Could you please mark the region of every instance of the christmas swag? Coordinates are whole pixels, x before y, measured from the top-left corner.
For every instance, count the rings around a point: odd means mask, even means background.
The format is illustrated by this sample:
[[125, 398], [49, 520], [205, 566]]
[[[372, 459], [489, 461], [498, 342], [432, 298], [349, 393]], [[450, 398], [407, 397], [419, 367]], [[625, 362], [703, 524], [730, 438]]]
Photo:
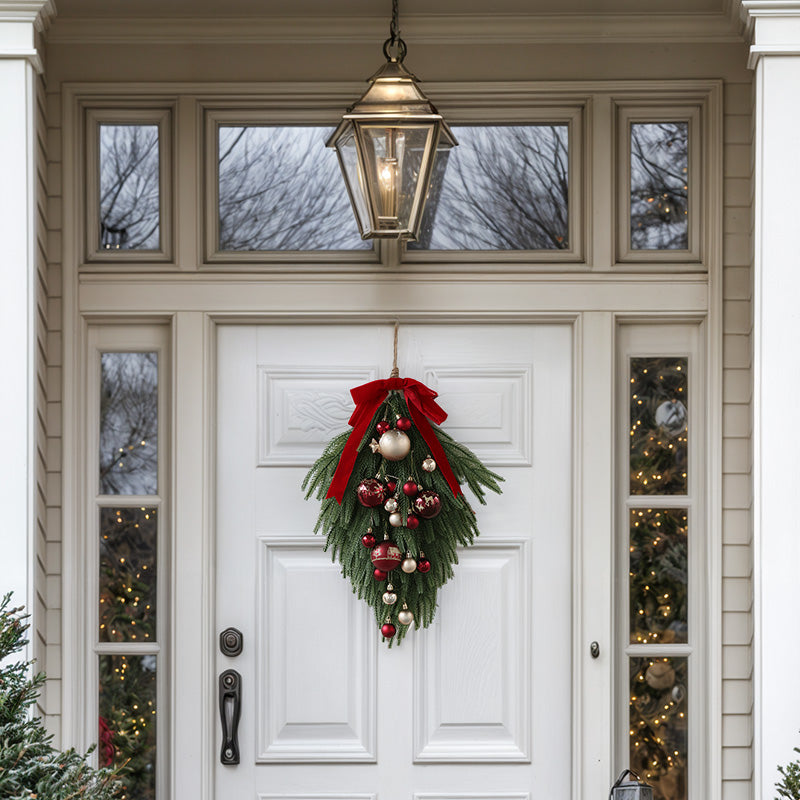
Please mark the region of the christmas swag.
[[470, 545], [479, 533], [473, 511], [460, 489], [463, 482], [481, 503], [485, 503], [485, 488], [500, 493], [500, 477], [485, 467], [474, 454], [437, 426], [448, 416], [435, 401], [437, 394], [419, 381], [396, 377], [368, 383], [350, 390], [356, 407], [349, 421], [353, 429], [334, 438], [303, 480], [307, 500], [315, 495], [323, 502], [315, 530], [327, 536], [326, 548], [341, 565], [343, 576], [349, 578], [357, 595], [372, 607], [383, 637], [390, 642], [402, 640], [411, 624], [427, 627], [435, 617], [437, 590], [452, 577], [458, 545]]

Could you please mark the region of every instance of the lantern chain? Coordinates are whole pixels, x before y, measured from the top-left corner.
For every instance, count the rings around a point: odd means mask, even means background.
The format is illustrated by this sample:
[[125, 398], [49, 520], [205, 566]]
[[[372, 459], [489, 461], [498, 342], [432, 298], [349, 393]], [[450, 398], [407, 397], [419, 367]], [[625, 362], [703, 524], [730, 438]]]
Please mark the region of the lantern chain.
[[396, 45], [400, 37], [399, 22], [399, 0], [392, 0], [392, 17], [390, 25], [390, 40], [392, 45]]

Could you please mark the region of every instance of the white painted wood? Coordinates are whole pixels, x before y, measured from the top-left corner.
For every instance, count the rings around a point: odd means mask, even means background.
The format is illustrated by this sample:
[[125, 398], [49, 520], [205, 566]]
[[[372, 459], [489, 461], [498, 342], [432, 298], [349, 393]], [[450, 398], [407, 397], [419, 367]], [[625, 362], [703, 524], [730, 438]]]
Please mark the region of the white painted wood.
[[[45, 4], [41, 1], [26, 8], [26, 19], [10, 22], [8, 13], [15, 10], [0, 2], [0, 127], [0, 172], [3, 176], [3, 189], [0, 193], [0, 239], [3, 243], [3, 268], [0, 280], [0, 295], [3, 301], [0, 316], [0, 335], [8, 345], [4, 361], [4, 373], [9, 390], [3, 393], [0, 406], [5, 423], [0, 434], [0, 442], [7, 464], [0, 486], [0, 496], [6, 521], [0, 572], [0, 593], [14, 591], [12, 605], [26, 607], [28, 613], [34, 613], [36, 486], [36, 369], [38, 352], [36, 345], [36, 294], [37, 282], [36, 246], [36, 112], [34, 63], [38, 57], [34, 46], [34, 23]], [[45, 621], [35, 619], [33, 630]]]
[[786, 154], [795, 152], [791, 131], [800, 124], [800, 111], [795, 104], [786, 102], [786, 93], [800, 81], [800, 4], [793, 2], [778, 3], [749, 0], [742, 5], [754, 24], [751, 64], [755, 66], [755, 168], [754, 355], [753, 440], [754, 651], [754, 784], [756, 798], [772, 798], [777, 774], [776, 765], [791, 760], [798, 739], [796, 710], [800, 703], [800, 689], [791, 677], [800, 662], [800, 640], [786, 634], [787, 626], [793, 626], [798, 610], [797, 595], [792, 589], [800, 562], [800, 542], [785, 523], [786, 497], [793, 497], [800, 470], [786, 443], [781, 398], [793, 397], [800, 386], [796, 372], [785, 368], [786, 346], [800, 334], [795, 299], [800, 288], [797, 253], [789, 233], [797, 228], [791, 213], [791, 186], [800, 176], [800, 163]]
[[[405, 798], [417, 792], [462, 792], [453, 797], [471, 797], [470, 767], [457, 762], [482, 762], [481, 785], [504, 796], [524, 796], [532, 783], [555, 795], [572, 769], [572, 596], [575, 587], [572, 563], [572, 325], [566, 324], [402, 325], [400, 331], [400, 374], [421, 377], [447, 368], [461, 382], [471, 373], [479, 390], [486, 377], [490, 397], [521, 387], [506, 375], [530, 375], [527, 407], [532, 438], [530, 461], [503, 468], [505, 494], [478, 508], [482, 535], [477, 545], [463, 553], [456, 578], [441, 591], [439, 619], [428, 631], [412, 631], [399, 649], [382, 646], [372, 612], [353, 596], [312, 531], [319, 503], [303, 501], [299, 486], [305, 464], [258, 466], [258, 431], [263, 409], [258, 386], [265, 373], [298, 377], [305, 364], [312, 379], [325, 363], [336, 378], [374, 363], [380, 376], [391, 367], [391, 325], [220, 325], [218, 336], [217, 406], [216, 633], [231, 624], [244, 631], [244, 653], [235, 659], [216, 654], [217, 672], [232, 666], [242, 673], [246, 697], [240, 729], [242, 763], [237, 767], [218, 766], [219, 722], [212, 753], [217, 798], [266, 794], [292, 798], [298, 786], [311, 793], [365, 792], [378, 787], [382, 798]], [[486, 430], [485, 412], [473, 421], [476, 431]], [[462, 412], [461, 426], [468, 432], [468, 414]], [[340, 762], [354, 764], [344, 774]]]

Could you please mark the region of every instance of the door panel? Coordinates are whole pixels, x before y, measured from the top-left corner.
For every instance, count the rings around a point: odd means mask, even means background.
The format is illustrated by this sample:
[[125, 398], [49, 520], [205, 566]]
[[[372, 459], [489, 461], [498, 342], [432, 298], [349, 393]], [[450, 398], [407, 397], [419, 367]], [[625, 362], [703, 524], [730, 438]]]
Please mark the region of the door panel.
[[544, 325], [408, 325], [400, 330], [400, 374], [421, 379], [440, 393], [440, 403], [450, 416], [444, 427], [505, 477], [504, 494], [476, 507], [482, 534], [475, 546], [461, 553], [455, 578], [441, 590], [437, 621], [426, 631], [412, 631], [402, 645], [389, 650], [381, 641], [370, 609], [357, 600], [313, 532], [320, 504], [303, 500], [300, 480], [329, 439], [344, 428], [352, 409], [349, 388], [390, 373], [393, 331], [386, 325], [222, 326], [218, 337], [216, 630], [235, 625], [244, 633], [244, 650], [237, 658], [217, 654], [218, 673], [233, 667], [242, 674], [241, 764], [223, 767], [216, 752], [216, 799], [332, 797], [427, 798], [559, 796], [571, 770], [572, 424], [571, 327]]

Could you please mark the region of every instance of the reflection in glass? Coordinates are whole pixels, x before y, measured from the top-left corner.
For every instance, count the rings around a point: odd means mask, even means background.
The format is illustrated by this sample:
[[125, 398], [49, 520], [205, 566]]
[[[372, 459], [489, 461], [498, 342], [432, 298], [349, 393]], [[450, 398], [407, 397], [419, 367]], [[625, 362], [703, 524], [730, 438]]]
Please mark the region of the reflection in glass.
[[111, 352], [101, 354], [101, 408], [99, 465], [100, 466], [100, 494], [153, 494], [157, 493], [158, 373], [158, 354], [153, 352]]
[[219, 250], [224, 251], [310, 251], [368, 249], [373, 246], [360, 238], [335, 152], [324, 146], [333, 128], [288, 126], [223, 126], [219, 127], [218, 176]]
[[156, 125], [114, 124], [101, 124], [99, 128], [100, 188], [100, 234], [99, 249], [104, 250], [158, 250], [160, 243], [159, 131]]
[[686, 800], [688, 707], [687, 692], [688, 658], [635, 658], [630, 658], [630, 768], [654, 788], [654, 800]]
[[688, 359], [667, 357], [649, 358], [631, 358], [630, 397], [630, 492], [634, 495], [663, 494], [687, 494], [688, 412]]
[[157, 690], [156, 677], [157, 655], [99, 655], [99, 711], [98, 758], [100, 766], [115, 766], [119, 768], [119, 778], [124, 788], [120, 797], [129, 800], [154, 800], [156, 795], [156, 706]]
[[104, 642], [130, 642], [151, 643], [156, 641], [157, 569], [157, 508], [100, 508], [99, 573], [99, 641]]
[[630, 583], [630, 643], [686, 643], [688, 627], [687, 600], [687, 541], [688, 519], [686, 509], [632, 509], [630, 513], [629, 577]]
[[567, 125], [520, 125], [516, 126], [452, 126], [459, 146], [437, 157], [419, 241], [408, 245], [410, 249], [453, 250], [556, 250], [568, 248], [569, 146], [569, 134]]
[[631, 123], [631, 248], [647, 250], [686, 250], [688, 246], [688, 122], [683, 122]]

